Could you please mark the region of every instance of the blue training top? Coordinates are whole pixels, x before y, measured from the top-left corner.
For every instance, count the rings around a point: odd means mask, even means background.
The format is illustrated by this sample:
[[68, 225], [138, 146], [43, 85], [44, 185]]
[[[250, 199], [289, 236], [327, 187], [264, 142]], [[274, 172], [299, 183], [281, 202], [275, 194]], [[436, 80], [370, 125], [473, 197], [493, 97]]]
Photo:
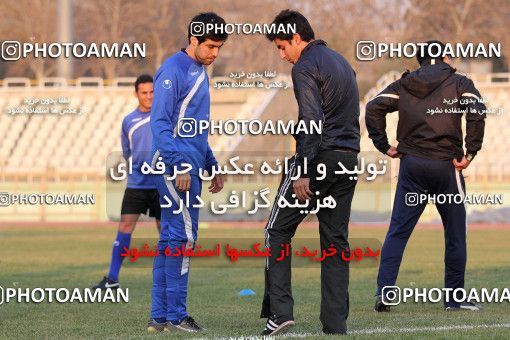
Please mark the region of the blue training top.
[[[178, 169], [182, 169], [181, 163], [188, 163], [192, 165], [191, 175], [198, 175], [199, 169], [210, 171], [217, 162], [208, 143], [208, 130], [202, 131], [198, 128], [200, 121], [209, 121], [210, 115], [210, 105], [209, 80], [204, 66], [187, 55], [183, 49], [167, 59], [157, 71], [154, 80], [154, 95], [150, 122], [153, 135], [153, 143], [152, 147], [154, 163], [161, 156], [167, 169], [167, 173], [171, 173], [174, 166]], [[177, 124], [180, 119], [182, 124]]]
[[151, 112], [141, 112], [138, 108], [125, 117], [122, 124], [121, 140], [122, 144], [123, 155], [127, 162], [131, 157], [132, 165], [132, 171], [128, 178], [127, 187], [135, 189], [157, 189], [153, 177], [149, 175], [145, 175], [141, 173], [141, 167], [144, 161], [151, 165], [152, 134], [150, 126]]

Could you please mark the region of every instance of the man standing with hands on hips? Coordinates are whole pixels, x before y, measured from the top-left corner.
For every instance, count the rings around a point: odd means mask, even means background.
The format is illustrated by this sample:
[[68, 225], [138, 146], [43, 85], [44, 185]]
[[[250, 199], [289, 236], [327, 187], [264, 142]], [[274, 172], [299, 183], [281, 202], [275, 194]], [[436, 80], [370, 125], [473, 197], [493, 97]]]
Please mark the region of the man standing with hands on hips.
[[[425, 196], [445, 194], [465, 196], [465, 185], [462, 170], [467, 168], [477, 153], [481, 149], [484, 133], [485, 106], [482, 102], [480, 94], [471, 80], [464, 76], [457, 74], [455, 69], [450, 66], [451, 61], [449, 57], [444, 55], [445, 45], [438, 41], [428, 41], [417, 57], [420, 68], [412, 73], [407, 72], [398, 80], [391, 84], [366, 105], [366, 124], [369, 135], [377, 149], [393, 158], [400, 158], [399, 175], [390, 224], [382, 249], [377, 285], [375, 310], [379, 312], [389, 311], [388, 296], [385, 287], [395, 285], [405, 246], [427, 203], [420, 198]], [[445, 238], [445, 288], [451, 288], [448, 299], [445, 298], [444, 309], [449, 311], [465, 309], [476, 310], [482, 308], [468, 301], [459, 302], [455, 300], [451, 292], [458, 288], [464, 288], [464, 280], [467, 254], [466, 245], [466, 210], [463, 204], [448, 201], [442, 204], [435, 203], [443, 223]], [[398, 147], [391, 146], [386, 135], [386, 113], [399, 111], [397, 133]], [[465, 154], [462, 141], [462, 125], [461, 120], [464, 113], [466, 119]]]

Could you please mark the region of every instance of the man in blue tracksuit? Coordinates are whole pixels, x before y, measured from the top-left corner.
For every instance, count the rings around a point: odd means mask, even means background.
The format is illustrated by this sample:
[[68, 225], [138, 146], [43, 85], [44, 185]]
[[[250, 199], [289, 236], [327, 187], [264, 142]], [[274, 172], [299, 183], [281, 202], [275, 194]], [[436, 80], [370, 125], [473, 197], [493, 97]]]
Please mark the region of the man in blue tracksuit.
[[[156, 183], [160, 196], [161, 203], [166, 203], [165, 197], [172, 201], [171, 207], [162, 209], [161, 224], [161, 235], [159, 243], [160, 255], [155, 258], [153, 269], [152, 305], [148, 331], [176, 330], [188, 332], [197, 332], [202, 330], [187, 313], [186, 302], [190, 258], [182, 256], [165, 256], [164, 251], [166, 247], [173, 249], [184, 246], [188, 248], [193, 247], [197, 237], [199, 210], [193, 207], [201, 193], [201, 181], [198, 175], [200, 169], [210, 172], [217, 162], [208, 143], [208, 131], [197, 131], [200, 121], [209, 120], [210, 107], [209, 81], [204, 65], [210, 65], [216, 58], [220, 49], [227, 38], [227, 34], [213, 30], [200, 36], [193, 36], [193, 25], [189, 24], [188, 33], [189, 45], [166, 60], [155, 74], [154, 95], [151, 124], [153, 136], [153, 165], [158, 161], [165, 162], [166, 174], [156, 176]], [[216, 24], [224, 25], [225, 21], [214, 13], [201, 13], [193, 18], [190, 23]], [[209, 189], [213, 193], [219, 192], [223, 187], [223, 178], [216, 174]], [[177, 175], [173, 181], [166, 178], [175, 174], [173, 169], [184, 170], [184, 163], [190, 164], [192, 168], [189, 172]], [[173, 212], [178, 208], [180, 200], [184, 200], [189, 190], [190, 204], [177, 214]]]
[[[427, 203], [428, 199], [423, 200], [418, 197], [435, 197], [432, 195], [454, 195], [465, 198], [465, 185], [462, 170], [467, 168], [481, 147], [484, 133], [485, 106], [478, 91], [471, 80], [464, 76], [457, 74], [455, 69], [451, 67], [449, 57], [439, 58], [433, 56], [441, 55], [446, 46], [438, 41], [429, 41], [423, 54], [418, 56], [420, 68], [413, 72], [407, 72], [398, 80], [391, 84], [367, 104], [365, 118], [369, 135], [377, 149], [393, 158], [401, 158], [398, 181], [389, 229], [382, 248], [377, 287], [375, 310], [379, 312], [389, 311], [388, 295], [384, 286], [394, 286], [396, 281], [405, 246]], [[466, 243], [466, 210], [464, 204], [454, 201], [444, 201], [436, 200], [436, 207], [441, 217], [445, 232], [445, 288], [453, 290], [464, 287], [464, 280], [467, 254]], [[390, 146], [386, 133], [386, 113], [399, 111], [397, 133], [398, 147]], [[445, 310], [477, 310], [481, 307], [468, 301], [458, 302], [451, 293], [444, 301]], [[463, 147], [461, 118], [464, 114], [466, 119], [465, 152]]]
[[141, 213], [147, 214], [151, 217], [155, 217], [158, 230], [160, 229], [160, 219], [161, 211], [158, 192], [155, 185], [153, 177], [144, 175], [141, 171], [143, 162], [151, 162], [152, 135], [150, 127], [151, 109], [153, 98], [153, 78], [149, 75], [140, 75], [135, 82], [135, 94], [139, 104], [136, 110], [125, 116], [122, 123], [121, 140], [124, 160], [131, 163], [131, 170], [128, 176], [127, 185], [122, 202], [121, 211], [121, 217], [116, 238], [113, 245], [109, 272], [93, 289], [116, 289], [120, 287], [118, 276], [124, 259], [122, 255], [124, 248], [130, 248], [131, 236]]

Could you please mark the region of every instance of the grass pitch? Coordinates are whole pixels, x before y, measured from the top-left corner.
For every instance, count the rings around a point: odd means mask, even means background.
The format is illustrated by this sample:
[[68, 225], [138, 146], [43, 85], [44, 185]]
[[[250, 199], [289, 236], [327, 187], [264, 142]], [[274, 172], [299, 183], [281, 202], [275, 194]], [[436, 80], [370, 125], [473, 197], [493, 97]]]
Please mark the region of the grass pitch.
[[[264, 284], [263, 279], [263, 268], [237, 268], [233, 267], [213, 268], [191, 268], [187, 310], [208, 332], [199, 336], [168, 334], [147, 334], [145, 330], [150, 308], [151, 269], [126, 266], [121, 271], [120, 280], [123, 287], [130, 287], [128, 304], [31, 303], [11, 303], [0, 305], [0, 337], [4, 338], [141, 339], [170, 338], [222, 338], [258, 336], [266, 323], [259, 316]], [[32, 227], [0, 227], [1, 252], [0, 263], [0, 285], [4, 287], [55, 287], [82, 288], [92, 286], [104, 276], [108, 268], [112, 242], [116, 232], [115, 227], [37, 226]], [[399, 338], [406, 339], [483, 338], [510, 339], [510, 304], [486, 304], [483, 311], [447, 313], [442, 310], [442, 304], [422, 304], [408, 303], [397, 307], [390, 313], [376, 313], [372, 311], [376, 284], [377, 268], [352, 268], [350, 278], [350, 295], [349, 338]], [[466, 287], [506, 288], [510, 285], [510, 258], [507, 247], [510, 243], [510, 229], [494, 228], [488, 225], [485, 229], [470, 230], [468, 234], [468, 266], [466, 278]], [[402, 287], [442, 287], [444, 243], [442, 230], [417, 227], [407, 247], [397, 284]], [[296, 324], [288, 338], [322, 338], [319, 317], [320, 287], [320, 270], [316, 268], [294, 268], [293, 273], [293, 286]], [[219, 242], [226, 237], [263, 237], [262, 226], [258, 229], [201, 229], [198, 237], [217, 238]], [[386, 228], [351, 226], [350, 238], [376, 238], [383, 242]], [[139, 226], [133, 237], [156, 237], [156, 230], [151, 225]], [[318, 237], [317, 229], [298, 229], [298, 237]], [[246, 287], [255, 291], [257, 295], [241, 297], [237, 294]]]

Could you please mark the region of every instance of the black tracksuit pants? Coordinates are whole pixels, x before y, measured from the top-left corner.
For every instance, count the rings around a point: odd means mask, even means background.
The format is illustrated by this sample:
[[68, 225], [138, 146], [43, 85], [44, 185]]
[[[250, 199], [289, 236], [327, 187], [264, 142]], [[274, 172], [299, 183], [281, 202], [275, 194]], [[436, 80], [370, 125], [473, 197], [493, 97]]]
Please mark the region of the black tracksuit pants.
[[[321, 209], [317, 214], [319, 222], [319, 229], [321, 250], [326, 249], [332, 245], [338, 250], [337, 254], [327, 258], [321, 262], [321, 308], [320, 319], [323, 325], [323, 331], [329, 333], [345, 333], [347, 329], [346, 325], [349, 309], [348, 289], [349, 279], [349, 267], [348, 262], [341, 259], [341, 251], [348, 253], [348, 225], [350, 216], [351, 204], [356, 184], [356, 180], [349, 179], [349, 174], [334, 174], [334, 170], [339, 170], [338, 161], [342, 163], [348, 170], [352, 170], [357, 164], [357, 153], [346, 151], [320, 151], [313, 164], [324, 163], [327, 169], [327, 176], [321, 181], [316, 180], [317, 174], [313, 172], [309, 174], [310, 182], [310, 190], [314, 192], [319, 191], [320, 195], [315, 195], [311, 205], [315, 206], [317, 200], [331, 195], [336, 200], [336, 207], [332, 209]], [[268, 222], [265, 228], [266, 247], [271, 249], [271, 257], [267, 257], [265, 272], [265, 291], [261, 314], [261, 318], [275, 318], [279, 323], [293, 319], [293, 301], [291, 285], [291, 257], [286, 257], [281, 261], [276, 261], [280, 254], [281, 244], [289, 244], [296, 231], [298, 225], [307, 215], [299, 213], [302, 208], [279, 208], [276, 202], [282, 194], [290, 202], [294, 202], [292, 181], [290, 177], [296, 173], [296, 169], [291, 165], [287, 174], [283, 176]]]

